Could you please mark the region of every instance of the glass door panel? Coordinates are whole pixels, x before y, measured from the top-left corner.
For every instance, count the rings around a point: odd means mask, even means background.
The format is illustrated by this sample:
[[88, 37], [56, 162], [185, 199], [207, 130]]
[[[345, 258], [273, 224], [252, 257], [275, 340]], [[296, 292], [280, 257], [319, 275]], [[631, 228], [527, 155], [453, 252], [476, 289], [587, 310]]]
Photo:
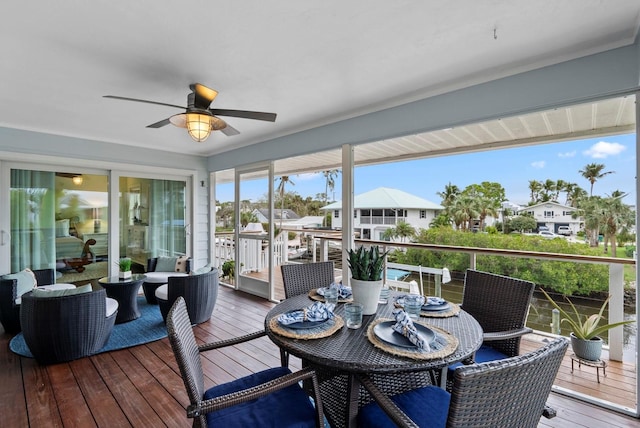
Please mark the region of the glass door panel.
[[120, 177], [119, 187], [120, 197], [120, 257], [130, 257], [136, 266], [136, 270], [142, 271], [146, 270], [148, 258], [163, 256], [177, 256], [186, 254], [187, 244], [186, 240], [188, 225], [186, 221], [186, 181], [163, 180], [129, 177]]
[[238, 173], [236, 182], [239, 186], [236, 193], [239, 205], [236, 211], [238, 220], [236, 224], [237, 260], [236, 267], [238, 283], [238, 289], [270, 299], [272, 294], [270, 283], [270, 260], [272, 260], [270, 246], [269, 232], [271, 213], [269, 198], [270, 181], [269, 180], [269, 168]]

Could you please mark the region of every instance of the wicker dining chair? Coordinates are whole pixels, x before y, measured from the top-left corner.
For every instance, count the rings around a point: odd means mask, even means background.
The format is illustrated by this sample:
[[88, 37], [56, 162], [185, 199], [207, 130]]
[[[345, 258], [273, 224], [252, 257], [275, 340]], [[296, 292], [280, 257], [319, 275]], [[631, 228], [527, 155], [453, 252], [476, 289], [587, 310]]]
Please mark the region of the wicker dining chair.
[[[17, 280], [13, 279], [0, 279], [0, 322], [3, 326], [6, 333], [15, 334], [21, 332], [20, 319], [20, 303], [16, 303], [18, 289]], [[38, 270], [33, 270], [38, 286], [55, 284], [55, 269], [40, 269]]]
[[455, 371], [451, 393], [434, 385], [412, 390], [392, 397], [385, 396], [367, 375], [360, 376], [360, 381], [372, 396], [375, 401], [361, 408], [358, 417], [359, 426], [376, 428], [381, 427], [459, 427], [482, 426], [495, 428], [528, 427], [537, 427], [557, 373], [569, 342], [563, 338], [559, 338], [545, 346], [525, 355], [462, 367]]
[[281, 265], [281, 269], [284, 287], [285, 298], [293, 297], [301, 294], [305, 294], [314, 289], [328, 286], [335, 281], [334, 261], [327, 261], [325, 262], [320, 262], [301, 264], [289, 264]]
[[518, 355], [520, 350], [520, 343], [523, 335], [533, 331], [525, 326], [531, 301], [535, 287], [534, 282], [468, 269], [466, 273], [461, 307], [478, 321], [484, 331], [482, 347], [475, 353], [473, 361], [478, 362], [483, 362], [501, 359]]
[[155, 292], [155, 296], [162, 316], [165, 321], [170, 308], [179, 296], [184, 298], [192, 324], [200, 324], [210, 319], [212, 315], [217, 299], [219, 284], [219, 277], [217, 269], [213, 269], [206, 273], [178, 277], [170, 276], [167, 283], [158, 288]]
[[[197, 345], [184, 299], [180, 296], [171, 308], [167, 317], [168, 337], [180, 370], [190, 403], [186, 410], [187, 418], [194, 418], [193, 427], [217, 426], [224, 427], [244, 427], [249, 426], [272, 427], [288, 426], [309, 427], [314, 426], [318, 428], [325, 426], [318, 382], [314, 370], [307, 369], [292, 373], [288, 368], [280, 367], [269, 369], [204, 390], [204, 377], [200, 353], [207, 351], [234, 345], [267, 335], [264, 330], [236, 338], [208, 344]], [[307, 394], [298, 383], [303, 380], [310, 384], [315, 407], [311, 402]]]

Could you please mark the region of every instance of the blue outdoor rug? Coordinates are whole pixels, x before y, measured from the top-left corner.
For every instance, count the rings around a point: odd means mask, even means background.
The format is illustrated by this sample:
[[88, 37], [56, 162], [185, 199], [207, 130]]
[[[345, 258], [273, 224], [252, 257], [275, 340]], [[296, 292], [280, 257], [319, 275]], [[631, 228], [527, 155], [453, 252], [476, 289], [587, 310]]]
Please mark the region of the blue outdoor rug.
[[[148, 304], [143, 296], [138, 296], [138, 307], [141, 313], [141, 317], [136, 320], [120, 324], [115, 325], [107, 343], [98, 353], [122, 349], [155, 341], [167, 337], [167, 330], [157, 305], [152, 305]], [[20, 333], [10, 340], [10, 348], [12, 352], [25, 357], [34, 358], [24, 340], [23, 334]]]

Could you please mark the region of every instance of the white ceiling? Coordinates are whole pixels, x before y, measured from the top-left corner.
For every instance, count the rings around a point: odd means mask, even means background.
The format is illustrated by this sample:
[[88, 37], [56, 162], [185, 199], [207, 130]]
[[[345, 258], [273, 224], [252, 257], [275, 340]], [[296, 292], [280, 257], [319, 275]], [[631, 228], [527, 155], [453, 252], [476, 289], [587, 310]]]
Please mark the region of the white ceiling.
[[[5, 1], [0, 8], [0, 126], [199, 155], [210, 155], [489, 80], [633, 43], [640, 23], [640, 1], [636, 0], [460, 0], [456, 1], [380, 0], [268, 0], [225, 1], [211, 0], [138, 0], [129, 2], [60, 0], [54, 1]], [[192, 142], [185, 130], [171, 125], [156, 130], [144, 127], [181, 111], [168, 107], [101, 98], [108, 94], [185, 105], [189, 84], [198, 82], [220, 91], [211, 107], [275, 112], [279, 115], [275, 123], [233, 118], [224, 119], [242, 134], [230, 138], [217, 131], [204, 143]]]

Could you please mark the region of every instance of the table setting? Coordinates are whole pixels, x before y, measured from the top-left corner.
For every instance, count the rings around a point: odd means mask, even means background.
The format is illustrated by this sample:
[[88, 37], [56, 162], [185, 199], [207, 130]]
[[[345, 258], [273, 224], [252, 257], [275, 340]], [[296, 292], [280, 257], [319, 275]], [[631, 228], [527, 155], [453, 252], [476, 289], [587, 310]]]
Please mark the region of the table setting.
[[306, 340], [327, 337], [340, 330], [344, 325], [344, 321], [342, 317], [334, 313], [335, 305], [317, 301], [310, 305], [299, 309], [285, 312], [273, 318], [269, 321], [269, 325], [272, 331], [282, 336], [297, 339], [301, 339]]
[[312, 300], [324, 302], [327, 289], [337, 289], [338, 299], [338, 303], [343, 303], [352, 302], [353, 300], [352, 292], [351, 287], [343, 285], [342, 283], [333, 283], [328, 287], [322, 287], [313, 289], [309, 291], [308, 295]]
[[392, 311], [393, 320], [382, 318], [374, 320], [367, 329], [367, 337], [374, 346], [390, 354], [421, 360], [443, 358], [455, 352], [458, 346], [458, 339], [446, 331], [437, 327], [413, 321], [409, 314], [401, 309], [397, 308]]
[[394, 300], [394, 307], [408, 310], [404, 307], [408, 300], [417, 300], [419, 307], [419, 316], [422, 317], [443, 318], [457, 316], [460, 312], [460, 306], [455, 303], [446, 301], [446, 300], [440, 297], [432, 296], [410, 295], [397, 295]]

